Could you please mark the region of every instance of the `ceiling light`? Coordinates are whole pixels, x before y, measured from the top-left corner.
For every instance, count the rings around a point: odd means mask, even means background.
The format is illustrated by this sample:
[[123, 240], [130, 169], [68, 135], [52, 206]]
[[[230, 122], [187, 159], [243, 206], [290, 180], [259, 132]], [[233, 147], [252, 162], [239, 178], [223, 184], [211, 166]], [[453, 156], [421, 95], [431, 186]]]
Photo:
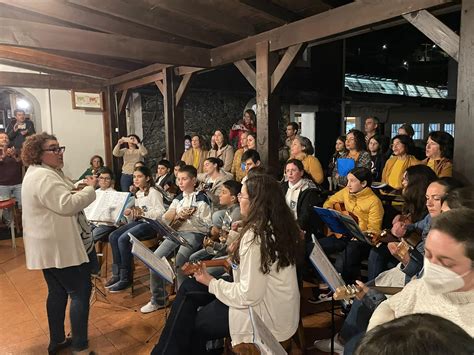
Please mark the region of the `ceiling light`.
[[17, 107], [21, 109], [27, 109], [31, 106], [30, 105], [26, 100], [22, 99], [18, 99], [17, 102]]

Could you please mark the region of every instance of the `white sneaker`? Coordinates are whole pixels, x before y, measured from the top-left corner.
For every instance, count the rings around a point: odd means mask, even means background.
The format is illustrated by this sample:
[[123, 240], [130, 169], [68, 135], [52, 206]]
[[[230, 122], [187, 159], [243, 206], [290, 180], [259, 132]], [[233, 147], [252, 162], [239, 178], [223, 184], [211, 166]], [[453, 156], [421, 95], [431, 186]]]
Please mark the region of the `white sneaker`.
[[[330, 339], [315, 340], [314, 343], [315, 348], [321, 351], [326, 352], [331, 352], [331, 339], [329, 338]], [[342, 355], [344, 351], [344, 345], [338, 341], [338, 334], [336, 334], [334, 338], [334, 353], [337, 354]]]
[[145, 314], [153, 312], [166, 307], [165, 305], [158, 305], [154, 304], [150, 301], [140, 309], [141, 313]]

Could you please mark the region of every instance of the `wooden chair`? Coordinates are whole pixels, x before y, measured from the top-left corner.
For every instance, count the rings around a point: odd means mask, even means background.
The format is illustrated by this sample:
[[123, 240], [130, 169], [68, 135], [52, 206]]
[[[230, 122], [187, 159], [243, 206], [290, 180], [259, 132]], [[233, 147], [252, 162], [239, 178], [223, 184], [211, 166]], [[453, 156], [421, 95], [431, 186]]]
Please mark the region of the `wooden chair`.
[[18, 214], [16, 206], [16, 200], [13, 198], [4, 201], [0, 201], [0, 209], [9, 210], [10, 210], [11, 214], [10, 229], [12, 244], [12, 248], [16, 250], [16, 238], [15, 229], [20, 227], [17, 221], [18, 218], [17, 215]]

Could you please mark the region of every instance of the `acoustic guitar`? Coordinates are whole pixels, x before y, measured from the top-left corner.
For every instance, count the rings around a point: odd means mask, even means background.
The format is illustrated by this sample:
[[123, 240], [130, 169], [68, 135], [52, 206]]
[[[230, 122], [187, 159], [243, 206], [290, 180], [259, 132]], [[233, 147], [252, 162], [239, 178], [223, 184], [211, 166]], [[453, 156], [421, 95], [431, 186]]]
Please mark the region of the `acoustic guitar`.
[[193, 262], [186, 262], [181, 268], [181, 270], [185, 276], [190, 276], [197, 272], [198, 270], [202, 269], [203, 264], [207, 267], [223, 267], [227, 270], [231, 269], [231, 264], [230, 259], [226, 258], [224, 259], [219, 259], [207, 260], [191, 263]]
[[[333, 295], [334, 300], [348, 300], [354, 298], [362, 289], [358, 286], [353, 284], [351, 285], [347, 285], [336, 288], [336, 290]], [[400, 287], [376, 286], [369, 286], [370, 289], [373, 289], [387, 295], [393, 295], [399, 292], [404, 288]]]
[[[337, 202], [336, 201], [331, 208], [332, 209], [339, 212], [344, 215], [351, 217], [358, 224], [359, 222], [358, 217], [354, 214], [353, 213], [346, 210], [344, 203]], [[326, 229], [325, 234], [328, 236], [333, 236], [339, 239], [343, 237], [343, 234], [332, 232], [327, 226]]]

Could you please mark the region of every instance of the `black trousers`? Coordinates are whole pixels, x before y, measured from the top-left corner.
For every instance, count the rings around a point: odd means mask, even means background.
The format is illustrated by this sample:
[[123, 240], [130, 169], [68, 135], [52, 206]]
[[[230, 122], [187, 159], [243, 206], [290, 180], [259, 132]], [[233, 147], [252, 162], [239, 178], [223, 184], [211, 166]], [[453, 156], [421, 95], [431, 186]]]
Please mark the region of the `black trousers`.
[[208, 292], [208, 288], [192, 278], [185, 280], [180, 287], [171, 309], [170, 315], [166, 323], [158, 343], [155, 346], [151, 354], [156, 355], [187, 355], [206, 354], [206, 342], [210, 340], [223, 338], [229, 335], [229, 307], [225, 305]]

